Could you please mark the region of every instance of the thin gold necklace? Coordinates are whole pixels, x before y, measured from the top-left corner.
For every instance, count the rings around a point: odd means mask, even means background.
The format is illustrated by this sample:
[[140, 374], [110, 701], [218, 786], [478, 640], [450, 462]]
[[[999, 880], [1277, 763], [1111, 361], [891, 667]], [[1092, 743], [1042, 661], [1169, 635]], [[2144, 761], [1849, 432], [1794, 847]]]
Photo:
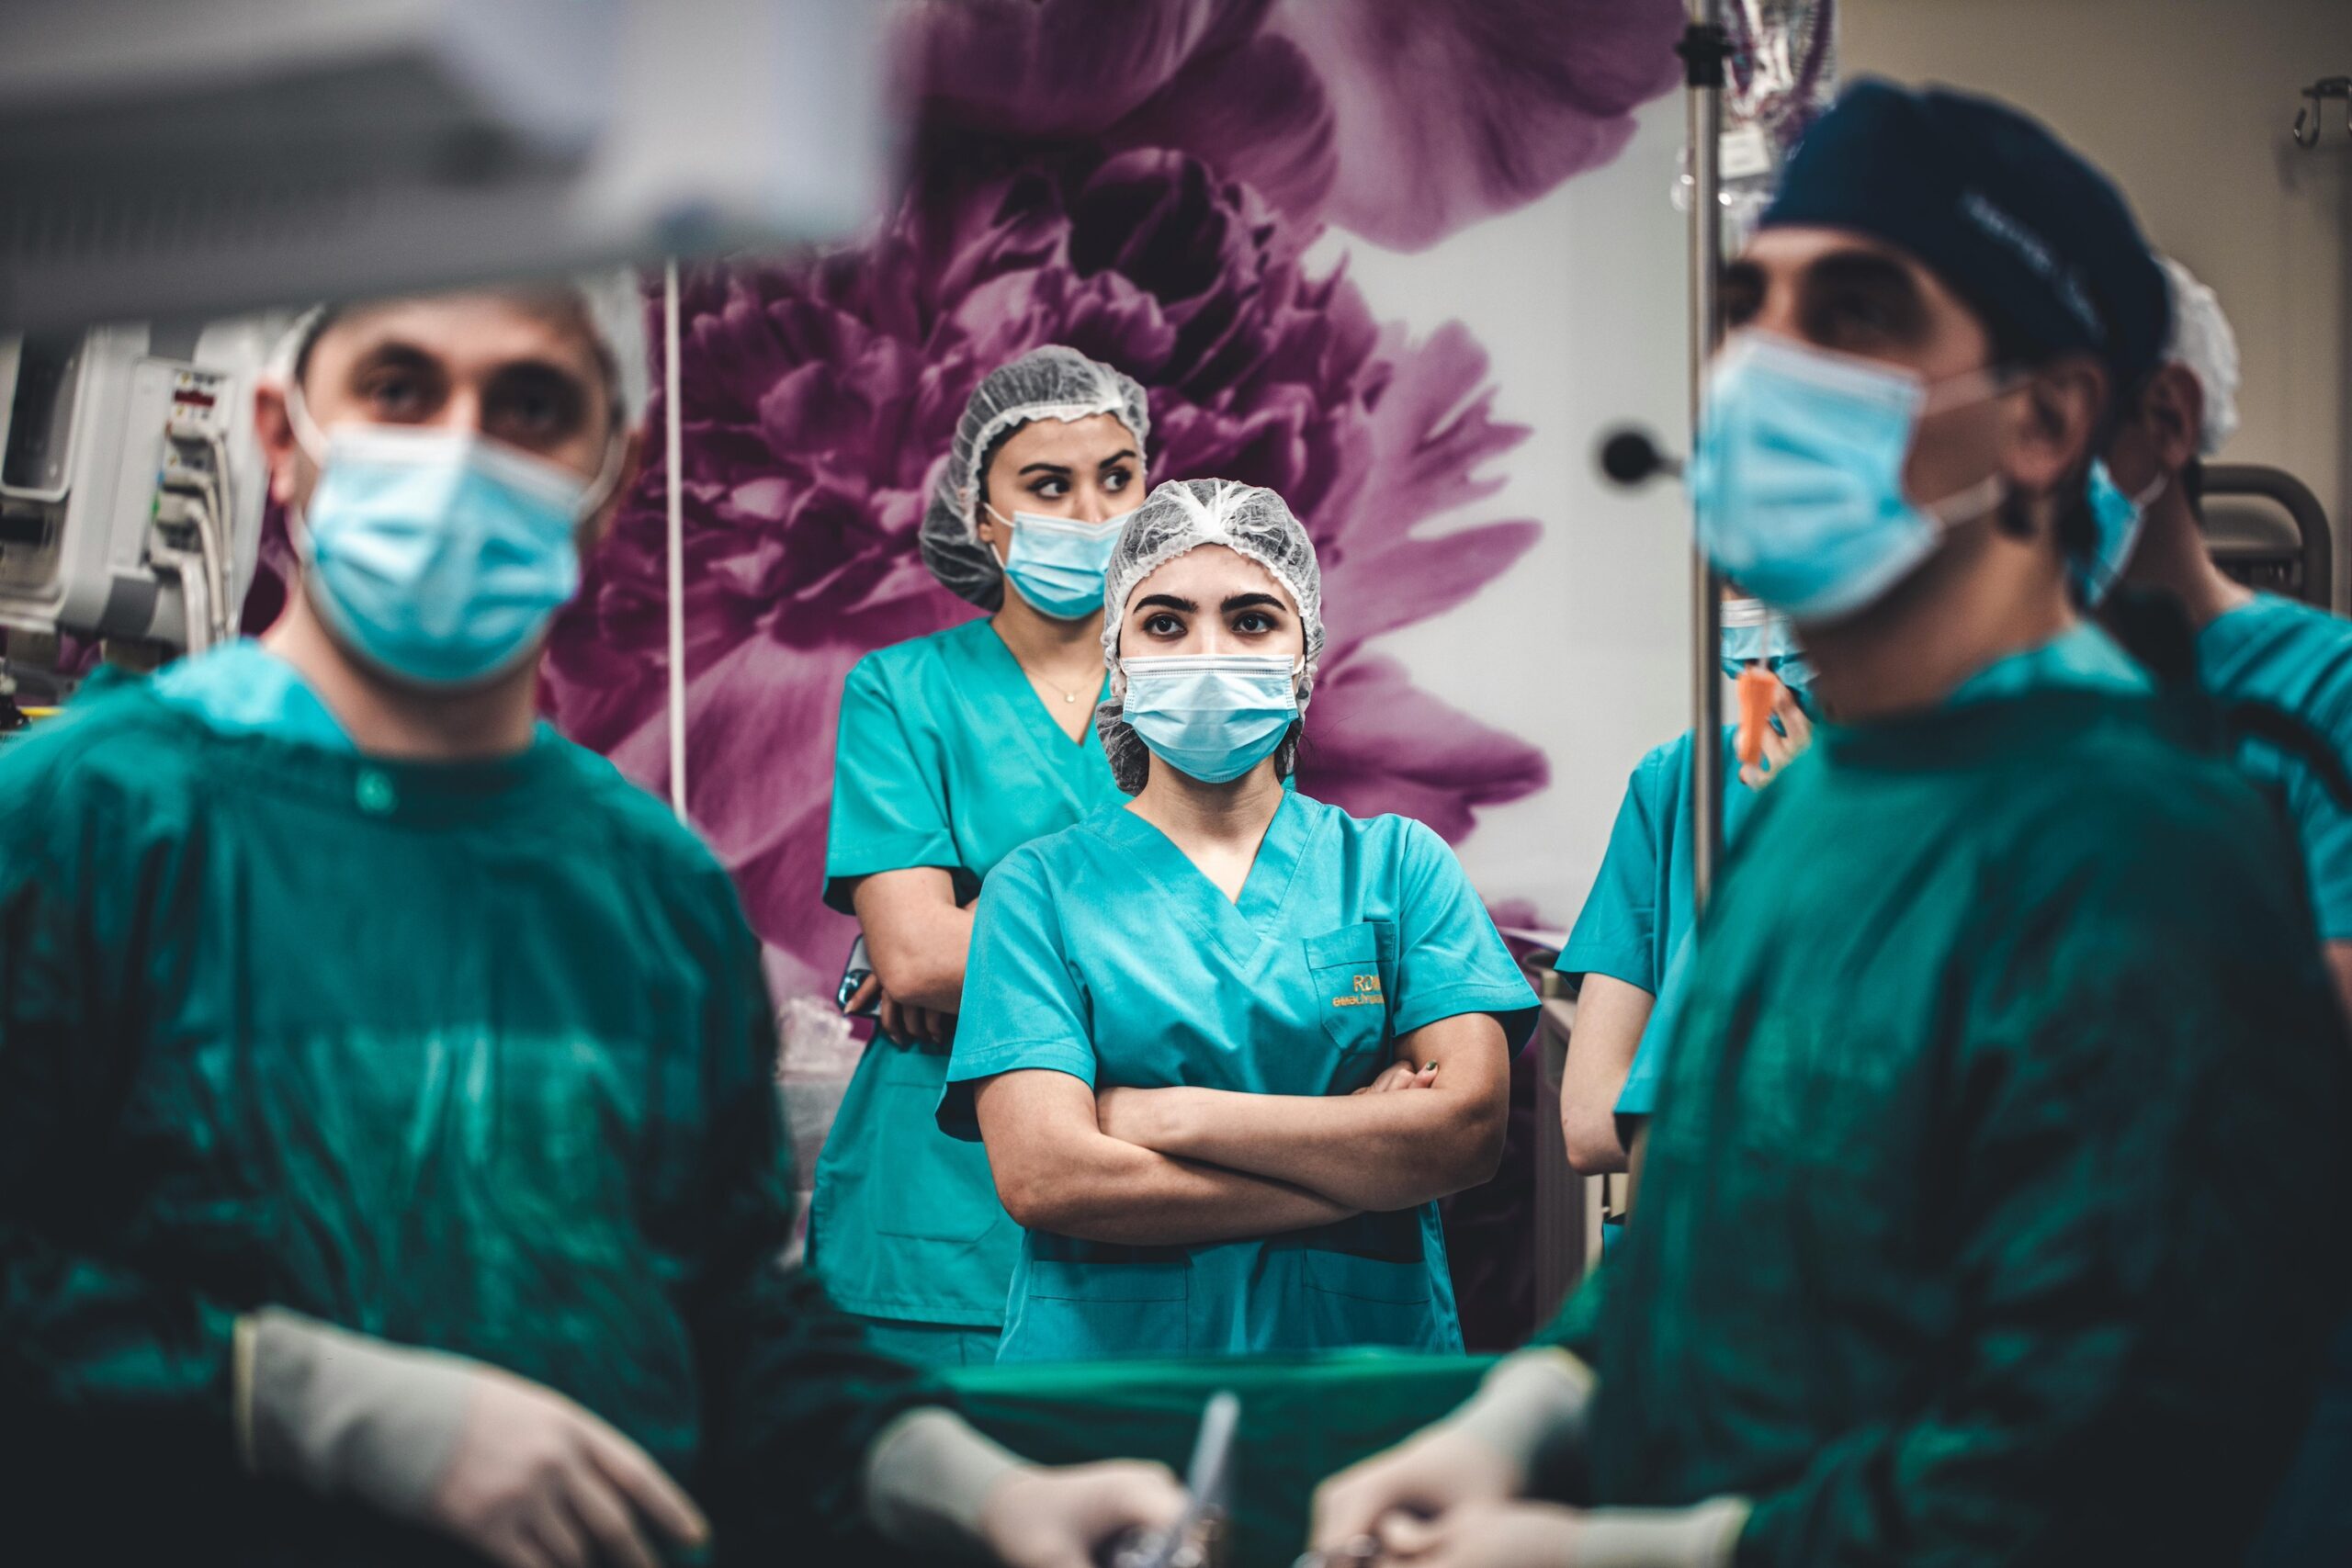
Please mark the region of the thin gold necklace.
[[1077, 704], [1086, 688], [1082, 685], [1077, 689], [1065, 688], [1049, 677], [1032, 670], [1024, 662], [1022, 666], [1025, 674], [1052, 690], [1060, 693], [1066, 704]]

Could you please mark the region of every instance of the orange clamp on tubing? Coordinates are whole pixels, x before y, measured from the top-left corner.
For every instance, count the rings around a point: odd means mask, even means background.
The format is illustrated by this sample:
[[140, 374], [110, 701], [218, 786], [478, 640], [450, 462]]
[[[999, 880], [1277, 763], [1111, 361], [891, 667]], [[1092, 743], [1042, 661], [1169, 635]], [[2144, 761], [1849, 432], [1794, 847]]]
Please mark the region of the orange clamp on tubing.
[[1743, 766], [1753, 766], [1762, 760], [1765, 739], [1781, 685], [1777, 677], [1758, 665], [1744, 666], [1736, 681], [1739, 718], [1736, 739], [1736, 753]]

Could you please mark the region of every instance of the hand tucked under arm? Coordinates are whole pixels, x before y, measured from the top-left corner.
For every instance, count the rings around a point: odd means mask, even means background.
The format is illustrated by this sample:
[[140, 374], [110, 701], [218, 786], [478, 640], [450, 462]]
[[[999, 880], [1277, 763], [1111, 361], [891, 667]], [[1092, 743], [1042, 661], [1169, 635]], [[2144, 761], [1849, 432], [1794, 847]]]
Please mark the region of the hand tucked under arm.
[[[1078, 1077], [1044, 1068], [1005, 1073], [978, 1084], [975, 1107], [1000, 1197], [1017, 1224], [1081, 1239], [1134, 1245], [1198, 1245], [1298, 1230], [1350, 1218], [1356, 1209], [1287, 1183], [1166, 1156], [1104, 1134], [1098, 1126], [1094, 1093]], [[1426, 1091], [1365, 1096], [1350, 1103], [1422, 1098]]]
[[1451, 1194], [1491, 1178], [1500, 1158], [1508, 1111], [1509, 1063], [1502, 1026], [1487, 1014], [1464, 1014], [1433, 1022], [1399, 1042], [1399, 1059], [1438, 1066], [1425, 1089], [1361, 1095], [1278, 1096], [1192, 1088], [1103, 1090], [1098, 1123], [1109, 1137], [1178, 1159], [1196, 1160], [1296, 1186], [1358, 1211], [1396, 1211]]

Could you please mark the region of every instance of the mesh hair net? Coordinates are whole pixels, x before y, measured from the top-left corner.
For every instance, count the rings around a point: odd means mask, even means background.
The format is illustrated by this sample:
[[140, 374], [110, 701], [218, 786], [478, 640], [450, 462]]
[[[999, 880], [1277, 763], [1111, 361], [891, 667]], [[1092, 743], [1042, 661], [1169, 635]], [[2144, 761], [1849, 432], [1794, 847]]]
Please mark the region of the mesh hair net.
[[2237, 429], [2240, 358], [2233, 333], [2213, 290], [2196, 278], [2184, 265], [2168, 256], [2161, 258], [2173, 293], [2172, 336], [2163, 357], [2180, 364], [2196, 375], [2203, 390], [2204, 412], [2199, 448], [2201, 456], [2212, 457]]
[[1047, 344], [1001, 367], [982, 379], [966, 406], [942, 468], [934, 479], [919, 534], [923, 560], [943, 586], [982, 609], [994, 610], [1002, 601], [1001, 563], [978, 535], [978, 509], [984, 468], [998, 442], [1022, 425], [1042, 418], [1072, 422], [1106, 412], [1125, 423], [1140, 453], [1150, 434], [1145, 389], [1132, 378], [1067, 346]]
[[[1111, 697], [1097, 710], [1096, 726], [1118, 785], [1130, 795], [1142, 790], [1150, 764], [1148, 747], [1122, 717], [1126, 679], [1120, 663], [1120, 631], [1126, 603], [1140, 583], [1165, 563], [1203, 545], [1223, 545], [1263, 567], [1290, 596], [1301, 615], [1305, 642], [1303, 669], [1295, 682], [1302, 720], [1316, 682], [1326, 637], [1322, 615], [1320, 570], [1314, 544], [1282, 496], [1270, 490], [1224, 479], [1170, 480], [1157, 486], [1125, 525], [1106, 574], [1106, 611], [1102, 637], [1111, 680]], [[1277, 753], [1278, 773], [1286, 778], [1295, 768], [1299, 729], [1295, 725]]]
[[[638, 274], [629, 268], [583, 275], [551, 285], [558, 293], [567, 288], [576, 297], [612, 378], [612, 389], [621, 409], [624, 423], [632, 425], [645, 415], [650, 397], [650, 373], [645, 305]], [[266, 377], [281, 386], [290, 384], [311, 344], [345, 307], [321, 303], [300, 313], [280, 340], [267, 365]]]

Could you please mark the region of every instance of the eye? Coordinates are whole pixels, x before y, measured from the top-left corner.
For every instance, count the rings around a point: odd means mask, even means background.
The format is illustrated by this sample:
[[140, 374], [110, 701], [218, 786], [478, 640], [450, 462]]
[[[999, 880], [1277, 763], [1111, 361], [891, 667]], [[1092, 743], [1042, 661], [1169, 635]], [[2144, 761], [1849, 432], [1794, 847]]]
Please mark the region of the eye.
[[1868, 290], [1843, 289], [1830, 292], [1811, 304], [1806, 312], [1807, 335], [1825, 345], [1848, 347], [1880, 344], [1895, 334], [1899, 324], [1884, 300]]
[[1183, 636], [1184, 628], [1182, 619], [1168, 611], [1158, 611], [1147, 617], [1142, 624], [1142, 629], [1149, 636], [1156, 637], [1174, 637]]
[[1101, 482], [1102, 489], [1111, 493], [1117, 493], [1125, 490], [1134, 482], [1134, 476], [1130, 469], [1123, 466], [1104, 471]]
[[1252, 609], [1238, 613], [1232, 621], [1232, 627], [1238, 633], [1247, 635], [1262, 635], [1278, 629], [1276, 622], [1266, 611]]
[[428, 378], [416, 371], [401, 367], [373, 372], [363, 380], [358, 391], [376, 423], [415, 423], [428, 417], [436, 404], [435, 389]]
[[1066, 479], [1057, 476], [1042, 476], [1031, 481], [1028, 488], [1031, 494], [1046, 500], [1061, 500], [1069, 493], [1069, 484]]
[[1747, 324], [1760, 312], [1763, 300], [1762, 291], [1753, 277], [1745, 274], [1736, 273], [1726, 276], [1721, 283], [1720, 301], [1726, 328], [1736, 328]]
[[585, 389], [568, 378], [531, 371], [500, 376], [484, 398], [483, 422], [485, 432], [521, 447], [541, 450], [556, 446], [574, 434], [585, 420]]

